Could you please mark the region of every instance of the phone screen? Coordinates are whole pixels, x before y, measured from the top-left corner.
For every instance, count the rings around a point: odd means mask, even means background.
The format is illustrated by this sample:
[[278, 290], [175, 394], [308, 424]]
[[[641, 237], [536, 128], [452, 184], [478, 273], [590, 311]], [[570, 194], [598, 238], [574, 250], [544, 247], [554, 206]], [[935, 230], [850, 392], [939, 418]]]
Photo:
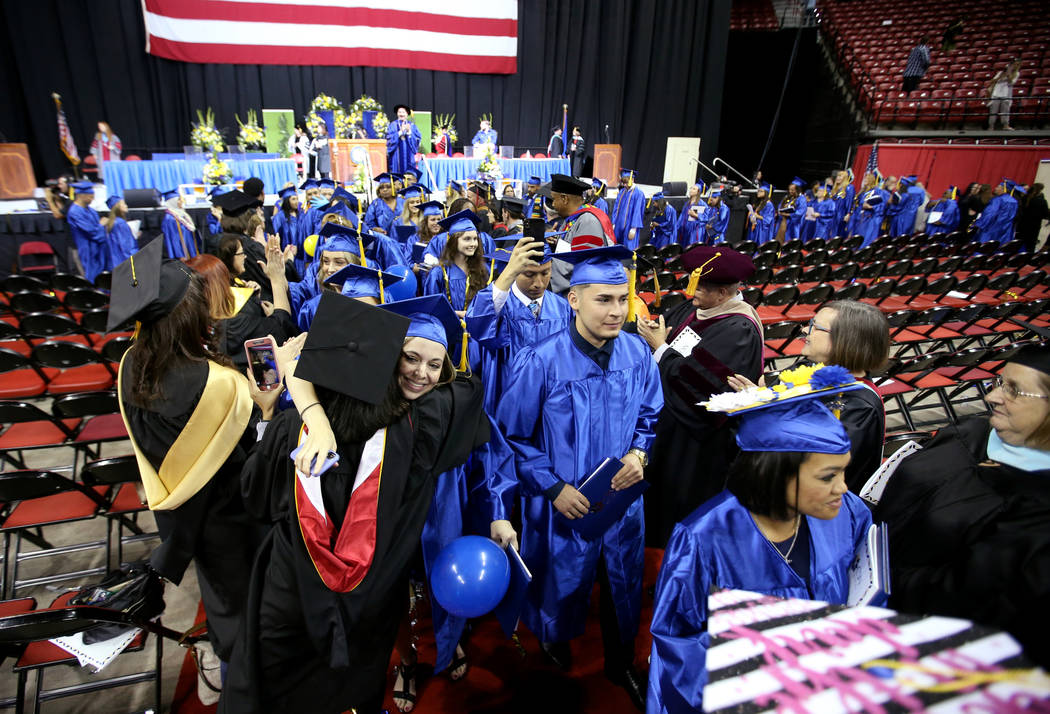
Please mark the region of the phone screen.
[[273, 345], [268, 343], [248, 345], [247, 350], [249, 362], [253, 377], [258, 387], [262, 390], [269, 390], [277, 388], [280, 382]]

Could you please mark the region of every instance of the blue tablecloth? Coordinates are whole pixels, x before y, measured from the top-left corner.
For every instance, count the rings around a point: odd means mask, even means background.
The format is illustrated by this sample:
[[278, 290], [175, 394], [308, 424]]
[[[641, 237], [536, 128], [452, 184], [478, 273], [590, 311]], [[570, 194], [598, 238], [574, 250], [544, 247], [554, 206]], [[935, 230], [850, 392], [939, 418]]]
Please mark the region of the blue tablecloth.
[[[123, 194], [127, 189], [146, 188], [155, 188], [161, 191], [171, 190], [179, 185], [199, 182], [202, 178], [203, 168], [206, 162], [201, 160], [146, 161], [104, 161], [102, 167], [103, 175], [109, 194]], [[254, 176], [263, 180], [267, 194], [275, 193], [288, 182], [297, 183], [296, 162], [291, 159], [257, 160], [230, 160], [235, 182]]]
[[[476, 178], [480, 158], [428, 158], [422, 160], [418, 167], [423, 173], [422, 182], [434, 190], [443, 190], [451, 179], [457, 181]], [[498, 159], [504, 178], [526, 180], [532, 176], [538, 176], [545, 182], [550, 180], [551, 173], [571, 174], [571, 169], [569, 159]]]
[[[221, 160], [240, 159], [277, 159], [282, 157], [277, 153], [247, 152], [242, 154], [238, 154], [222, 153], [218, 155]], [[152, 160], [156, 161], [175, 160], [184, 160], [186, 157], [184, 153], [152, 153]]]

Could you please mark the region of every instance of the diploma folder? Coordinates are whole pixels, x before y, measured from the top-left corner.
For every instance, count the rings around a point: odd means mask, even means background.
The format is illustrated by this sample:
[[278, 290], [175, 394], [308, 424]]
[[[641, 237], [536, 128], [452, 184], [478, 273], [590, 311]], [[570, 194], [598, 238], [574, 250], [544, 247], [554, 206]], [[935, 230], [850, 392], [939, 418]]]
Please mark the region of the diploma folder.
[[878, 595], [889, 595], [891, 591], [889, 571], [888, 538], [888, 529], [886, 525], [872, 524], [869, 528], [867, 535], [855, 554], [854, 559], [848, 571], [849, 591], [846, 604], [852, 607], [871, 604]]
[[577, 519], [565, 519], [569, 526], [587, 540], [598, 540], [603, 536], [606, 530], [624, 514], [629, 506], [649, 488], [649, 483], [644, 480], [624, 490], [616, 491], [611, 488], [611, 481], [624, 465], [619, 459], [610, 457], [598, 464], [578, 489], [590, 502], [589, 514]]
[[509, 638], [513, 636], [517, 627], [528, 587], [532, 579], [532, 575], [525, 564], [517, 550], [513, 546], [509, 545], [505, 548], [510, 567], [510, 579], [507, 591], [500, 603], [495, 608], [494, 612], [505, 634]]

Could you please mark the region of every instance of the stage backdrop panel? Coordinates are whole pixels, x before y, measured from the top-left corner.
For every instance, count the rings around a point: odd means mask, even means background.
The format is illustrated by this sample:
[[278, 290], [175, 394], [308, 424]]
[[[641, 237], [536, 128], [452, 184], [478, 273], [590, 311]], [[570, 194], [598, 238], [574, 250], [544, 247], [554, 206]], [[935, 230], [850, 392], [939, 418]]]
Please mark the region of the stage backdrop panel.
[[262, 117], [266, 140], [267, 152], [276, 153], [285, 158], [291, 155], [288, 149], [288, 140], [294, 133], [295, 123], [294, 112], [290, 109], [262, 109]]
[[[879, 144], [878, 148], [878, 169], [885, 176], [916, 175], [932, 196], [939, 197], [949, 185], [957, 185], [960, 192], [964, 191], [970, 181], [996, 185], [1005, 177], [1027, 185], [1034, 181], [1041, 160], [1050, 158], [1050, 146], [1007, 146], [927, 144]], [[858, 150], [853, 166], [856, 187], [860, 186], [873, 145], [861, 145]]]
[[423, 153], [429, 153], [433, 151], [432, 146], [432, 136], [433, 132], [432, 121], [432, 112], [426, 111], [413, 110], [411, 119], [419, 129], [421, 134], [421, 140], [420, 151]]
[[700, 154], [701, 139], [697, 137], [668, 137], [667, 142], [664, 169], [663, 183], [675, 181], [683, 181], [689, 185], [694, 184], [699, 166], [697, 162]]

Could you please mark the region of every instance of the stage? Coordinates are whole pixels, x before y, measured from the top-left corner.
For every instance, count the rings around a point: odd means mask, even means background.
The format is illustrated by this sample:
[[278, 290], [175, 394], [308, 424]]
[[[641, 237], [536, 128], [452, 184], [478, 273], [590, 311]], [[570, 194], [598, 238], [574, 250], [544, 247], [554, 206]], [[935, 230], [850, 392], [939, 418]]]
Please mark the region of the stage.
[[[130, 161], [102, 161], [102, 176], [106, 184], [108, 195], [123, 194], [126, 190], [154, 188], [162, 192], [175, 189], [182, 184], [201, 183], [205, 159], [182, 159], [172, 160]], [[266, 194], [275, 194], [287, 183], [299, 183], [295, 160], [289, 159], [267, 159], [243, 158], [226, 160], [231, 165], [234, 181], [241, 181], [254, 176], [263, 180]]]
[[[459, 158], [443, 157], [441, 158], [424, 158], [418, 162], [418, 169], [423, 172], [422, 182], [433, 190], [444, 190], [450, 180], [460, 181], [476, 179], [481, 158]], [[544, 182], [549, 181], [552, 173], [571, 174], [571, 167], [568, 159], [512, 159], [500, 158], [498, 160], [504, 179], [514, 179], [525, 181], [532, 176], [537, 176]]]

